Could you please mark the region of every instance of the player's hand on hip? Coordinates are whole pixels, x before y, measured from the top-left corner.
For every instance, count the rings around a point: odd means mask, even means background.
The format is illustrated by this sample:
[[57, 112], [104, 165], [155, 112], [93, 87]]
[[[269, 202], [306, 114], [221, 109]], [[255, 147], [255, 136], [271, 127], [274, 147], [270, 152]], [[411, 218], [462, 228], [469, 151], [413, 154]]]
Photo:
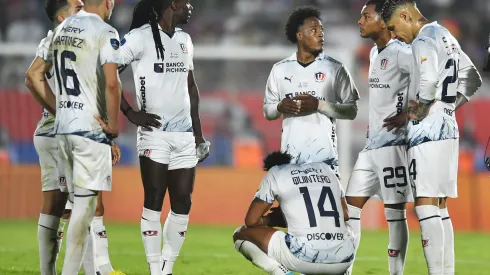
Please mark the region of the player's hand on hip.
[[297, 102], [291, 99], [287, 98], [285, 98], [278, 104], [277, 109], [280, 113], [293, 114], [298, 114], [300, 111], [300, 106], [299, 102]]
[[[107, 135], [109, 139], [113, 139], [117, 138], [118, 134], [118, 130], [117, 127], [110, 128], [108, 124], [99, 116], [95, 115], [95, 119], [98, 121], [106, 135]], [[113, 129], [114, 128], [116, 129]]]
[[161, 128], [161, 123], [157, 120], [161, 120], [161, 117], [157, 115], [149, 113], [147, 113], [143, 110], [138, 111], [130, 110], [126, 115], [129, 121], [135, 125], [140, 126], [144, 128], [149, 131], [153, 131], [151, 127], [157, 128]]
[[198, 158], [198, 161], [199, 163], [205, 160], [209, 155], [210, 147], [211, 143], [210, 142], [205, 140], [203, 136], [195, 136], [196, 150], [196, 154]]
[[426, 104], [422, 102], [417, 102], [413, 100], [409, 100], [409, 111], [408, 115], [410, 119], [418, 120], [418, 121], [422, 120], [428, 115], [430, 108], [435, 102], [434, 100], [434, 102], [430, 104]]
[[407, 122], [408, 118], [407, 113], [402, 112], [402, 113], [399, 114], [385, 119], [382, 121], [384, 122], [383, 127], [386, 127], [388, 132], [392, 131], [394, 129], [399, 129], [405, 126]]
[[113, 143], [111, 146], [112, 164], [113, 165], [118, 164], [121, 158], [121, 152], [119, 146], [117, 144]]
[[309, 94], [303, 94], [294, 98], [295, 100], [299, 100], [301, 108], [300, 111], [302, 113], [308, 113], [315, 112], [318, 110], [319, 100], [315, 97]]

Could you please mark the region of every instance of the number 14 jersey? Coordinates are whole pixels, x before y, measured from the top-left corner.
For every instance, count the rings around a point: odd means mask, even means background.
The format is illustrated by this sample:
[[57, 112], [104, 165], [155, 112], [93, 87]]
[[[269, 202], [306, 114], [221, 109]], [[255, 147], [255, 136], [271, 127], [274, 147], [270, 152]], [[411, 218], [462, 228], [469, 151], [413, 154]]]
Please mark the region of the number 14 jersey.
[[[264, 178], [255, 197], [270, 204], [277, 200], [279, 203], [287, 223], [288, 232], [291, 236], [290, 250], [297, 257], [309, 262], [328, 263], [340, 262], [346, 258], [344, 254], [337, 256], [335, 252], [342, 248], [346, 250], [350, 234], [345, 225], [344, 216], [341, 200], [344, 196], [344, 192], [337, 177], [328, 165], [324, 163], [306, 163], [301, 165], [295, 164], [288, 164], [271, 168]], [[350, 246], [348, 256], [352, 254]]]
[[55, 128], [56, 134], [65, 134], [78, 135], [102, 143], [110, 143], [94, 115], [100, 116], [104, 121], [107, 117], [107, 113], [105, 93], [105, 77], [102, 65], [110, 63], [118, 64], [119, 52], [119, 37], [117, 31], [101, 19], [98, 15], [82, 11], [68, 18], [55, 29], [51, 44], [51, 50], [53, 57], [53, 66], [55, 70], [56, 100], [56, 115]]

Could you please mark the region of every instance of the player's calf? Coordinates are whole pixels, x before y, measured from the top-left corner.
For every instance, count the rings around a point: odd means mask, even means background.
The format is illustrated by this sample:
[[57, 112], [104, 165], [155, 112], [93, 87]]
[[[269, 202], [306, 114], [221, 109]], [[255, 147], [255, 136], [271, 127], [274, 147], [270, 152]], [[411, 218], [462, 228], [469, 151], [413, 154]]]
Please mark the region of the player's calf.
[[421, 229], [422, 244], [428, 268], [429, 274], [443, 274], [444, 257], [443, 253], [444, 249], [444, 231], [439, 208], [435, 205], [422, 204], [417, 202], [419, 198], [417, 198], [415, 209], [418, 217]]

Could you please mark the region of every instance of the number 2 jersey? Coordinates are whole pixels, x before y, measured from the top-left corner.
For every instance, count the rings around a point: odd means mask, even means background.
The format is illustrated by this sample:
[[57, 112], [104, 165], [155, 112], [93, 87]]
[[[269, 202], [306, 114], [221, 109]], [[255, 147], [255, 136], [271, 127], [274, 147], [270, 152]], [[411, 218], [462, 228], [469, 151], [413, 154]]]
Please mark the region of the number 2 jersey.
[[164, 58], [158, 58], [150, 24], [146, 24], [130, 31], [121, 42], [121, 49], [120, 70], [131, 64], [133, 72], [138, 106], [141, 110], [161, 116], [161, 128], [150, 131], [138, 126], [138, 144], [149, 142], [148, 146], [156, 145], [151, 140], [160, 137], [159, 132], [192, 132], [192, 122], [190, 114], [190, 100], [188, 88], [188, 77], [189, 71], [193, 70], [193, 46], [190, 36], [177, 27], [173, 34], [168, 34], [159, 28], [162, 44], [164, 48]]
[[323, 263], [339, 263], [349, 259], [356, 249], [351, 241], [351, 234], [344, 223], [344, 213], [340, 199], [344, 197], [344, 192], [337, 177], [328, 164], [320, 163], [290, 164], [273, 167], [266, 174], [255, 197], [270, 204], [277, 200], [287, 222], [288, 235], [286, 237], [286, 241], [289, 245], [291, 253], [300, 259], [308, 262]]
[[[35, 136], [54, 137], [55, 134], [54, 129], [55, 117], [50, 113], [46, 109], [42, 108], [42, 118], [38, 123], [34, 134]], [[36, 56], [42, 59], [47, 62], [52, 63], [52, 56], [50, 51], [50, 47], [53, 34], [53, 32], [49, 31], [46, 37], [42, 39], [38, 47], [36, 52]], [[50, 87], [55, 93], [54, 75], [54, 70], [52, 67], [46, 75], [47, 80]]]
[[457, 75], [460, 71], [474, 66], [470, 59], [462, 50], [458, 42], [447, 29], [435, 22], [422, 26], [418, 35], [412, 44], [414, 67], [413, 77], [414, 83], [417, 87], [418, 97], [425, 100], [435, 100], [435, 102], [430, 108], [429, 114], [421, 121], [410, 121], [408, 128], [408, 144], [409, 148], [429, 141], [434, 141], [459, 138], [459, 133], [455, 115], [455, 104], [458, 92], [462, 94], [467, 98], [471, 97], [461, 86], [468, 84], [460, 82]]
[[55, 70], [56, 98], [57, 103], [55, 128], [57, 135], [78, 135], [98, 142], [110, 144], [110, 142], [99, 123], [93, 116], [99, 116], [103, 119], [107, 120], [106, 95], [106, 86], [103, 65], [110, 63], [118, 64], [119, 54], [119, 39], [117, 31], [101, 19], [98, 15], [82, 11], [69, 17], [55, 29], [51, 45]]

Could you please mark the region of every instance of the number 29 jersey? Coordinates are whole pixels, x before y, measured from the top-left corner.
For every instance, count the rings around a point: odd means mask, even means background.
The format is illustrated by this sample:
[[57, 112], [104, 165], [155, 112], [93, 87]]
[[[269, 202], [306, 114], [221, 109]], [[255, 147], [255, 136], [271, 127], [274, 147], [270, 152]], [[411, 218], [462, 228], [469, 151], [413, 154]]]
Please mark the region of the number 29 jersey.
[[78, 135], [102, 143], [109, 143], [110, 141], [105, 134], [94, 116], [99, 116], [103, 119], [107, 120], [107, 113], [105, 93], [105, 77], [102, 65], [110, 63], [118, 64], [119, 52], [119, 39], [117, 31], [101, 19], [98, 15], [81, 11], [75, 15], [69, 17], [55, 29], [51, 45], [53, 57], [53, 65], [55, 69], [56, 99], [56, 116], [55, 127], [57, 135]]
[[[347, 247], [350, 234], [345, 225], [344, 216], [341, 200], [344, 196], [344, 192], [337, 177], [327, 164], [320, 162], [315, 163], [295, 164], [288, 164], [271, 168], [265, 176], [255, 197], [270, 204], [277, 200], [279, 203], [287, 223], [287, 229], [293, 240], [290, 247], [291, 252], [301, 259], [311, 262], [326, 263], [337, 263], [352, 255], [354, 247]], [[293, 246], [302, 251], [295, 254]], [[340, 248], [343, 253], [336, 253]]]

